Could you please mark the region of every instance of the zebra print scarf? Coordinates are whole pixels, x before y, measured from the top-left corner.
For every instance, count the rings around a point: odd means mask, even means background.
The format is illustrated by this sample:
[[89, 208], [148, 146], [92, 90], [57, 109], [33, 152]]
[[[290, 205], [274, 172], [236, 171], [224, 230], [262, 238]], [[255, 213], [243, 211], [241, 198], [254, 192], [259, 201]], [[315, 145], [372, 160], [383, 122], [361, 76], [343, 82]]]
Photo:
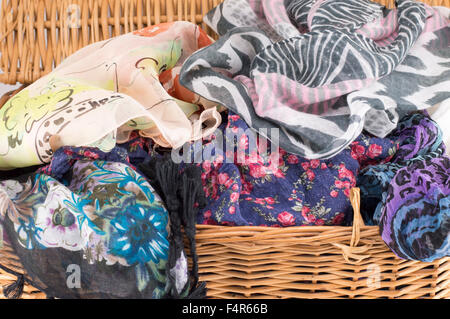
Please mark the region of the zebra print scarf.
[[[268, 128], [279, 127], [279, 144], [288, 152], [312, 159], [333, 157], [352, 142], [361, 132], [366, 122], [370, 132], [377, 132], [370, 128], [371, 123], [381, 124], [375, 120], [381, 111], [385, 111], [392, 124], [397, 120], [389, 117], [393, 112], [391, 103], [380, 107], [361, 91], [376, 88], [382, 80], [389, 77], [404, 60], [405, 67], [413, 63], [426, 67], [420, 72], [425, 75], [429, 66], [439, 67], [440, 71], [438, 77], [426, 77], [427, 83], [441, 84], [450, 62], [442, 48], [448, 47], [448, 38], [438, 38], [440, 33], [448, 31], [448, 20], [444, 18], [434, 9], [424, 4], [406, 0], [397, 1], [397, 10], [389, 10], [368, 0], [308, 1], [291, 0], [261, 1], [227, 0], [205, 15], [205, 22], [221, 36], [217, 42], [196, 52], [184, 63], [180, 76], [180, 83], [203, 97], [223, 105], [241, 116], [249, 126], [271, 140], [271, 135], [264, 135]], [[419, 84], [411, 84], [407, 74], [397, 72], [391, 80], [396, 82], [408, 80], [408, 84], [396, 87], [395, 94], [389, 90], [379, 93], [385, 100], [403, 97], [411, 89], [422, 88]], [[401, 111], [427, 107], [430, 102], [438, 102], [445, 97], [436, 88], [433, 92], [432, 100], [417, 106], [409, 104]], [[421, 63], [417, 61], [437, 54], [443, 56], [437, 63]], [[417, 53], [418, 57], [412, 55], [416, 42], [420, 42], [418, 51], [425, 50], [427, 54]], [[429, 38], [440, 44], [436, 52], [434, 45], [429, 45]], [[348, 93], [356, 92], [348, 102]], [[412, 81], [421, 81], [416, 76]], [[368, 112], [373, 109], [379, 112]]]

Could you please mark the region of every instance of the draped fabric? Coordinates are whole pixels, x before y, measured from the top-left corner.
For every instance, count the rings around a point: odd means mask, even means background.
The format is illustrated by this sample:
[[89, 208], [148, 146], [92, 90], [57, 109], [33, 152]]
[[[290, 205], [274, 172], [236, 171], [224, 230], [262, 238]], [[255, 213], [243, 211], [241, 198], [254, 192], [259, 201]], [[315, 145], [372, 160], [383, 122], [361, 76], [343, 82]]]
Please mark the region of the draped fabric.
[[[349, 198], [351, 187], [361, 188], [361, 213], [367, 225], [378, 225], [384, 242], [399, 258], [428, 261], [450, 255], [450, 161], [445, 143], [449, 142], [448, 124], [450, 93], [450, 9], [434, 7], [410, 0], [398, 0], [393, 10], [367, 0], [226, 0], [206, 14], [204, 20], [221, 37], [215, 42], [195, 24], [184, 22], [162, 23], [84, 47], [63, 61], [55, 70], [12, 97], [0, 110], [0, 219], [5, 235], [35, 286], [55, 298], [188, 298], [205, 297], [205, 285], [198, 282], [198, 262], [195, 239], [197, 224], [215, 225], [285, 227], [293, 226], [352, 225], [353, 211]], [[188, 264], [187, 245], [192, 262]]]
[[[438, 10], [421, 3], [405, 0], [397, 1], [397, 9], [389, 10], [369, 1], [318, 1], [313, 4], [304, 1], [278, 1], [260, 1], [226, 0], [207, 14], [205, 20], [221, 37], [213, 44], [196, 52], [185, 61], [180, 74], [180, 83], [203, 97], [221, 104], [241, 116], [251, 128], [261, 133], [261, 129], [275, 127], [279, 129], [279, 144], [286, 151], [309, 159], [330, 158], [339, 153], [359, 135], [363, 128], [382, 138], [392, 130], [400, 117], [413, 110], [427, 108], [448, 98], [448, 76], [450, 61], [448, 54], [448, 19]], [[411, 70], [416, 65], [420, 70]], [[418, 98], [420, 103], [412, 104]], [[268, 133], [267, 138], [274, 140]]]
[[[46, 174], [37, 174], [26, 183], [22, 184], [13, 180], [0, 182], [1, 202], [7, 208], [2, 210], [3, 224], [9, 239], [22, 264], [36, 284], [51, 295], [61, 298], [124, 298], [128, 297], [141, 298], [160, 298], [166, 294], [166, 267], [169, 246], [168, 231], [168, 214], [159, 197], [148, 182], [126, 164], [98, 160], [90, 161], [85, 159], [76, 161], [66, 172], [73, 177], [60, 181]], [[74, 286], [70, 285], [66, 272], [72, 273], [76, 267], [79, 271], [78, 285], [74, 278]]]
[[396, 255], [404, 259], [419, 260], [427, 262], [450, 255], [450, 183], [449, 179], [450, 173], [450, 158], [446, 156], [419, 161], [409, 166], [404, 167], [397, 172], [390, 183], [386, 192], [386, 203], [382, 210], [380, 226], [380, 232], [384, 241]]
[[202, 162], [197, 164], [202, 170], [201, 178], [208, 204], [198, 213], [197, 220], [198, 224], [212, 224], [241, 226], [247, 225], [280, 227], [306, 225], [347, 225], [351, 223], [353, 212], [349, 199], [350, 188], [356, 186], [356, 177], [361, 169], [369, 165], [383, 163], [390, 160], [397, 148], [396, 143], [389, 139], [381, 139], [362, 134], [349, 146], [330, 160], [311, 160], [289, 153], [264, 139], [255, 135], [238, 115], [229, 112], [228, 117], [220, 127], [219, 131], [201, 145], [197, 142], [183, 150], [182, 160], [189, 163], [202, 158]]
[[105, 151], [111, 150], [117, 142], [122, 143], [127, 141], [132, 130], [140, 130], [140, 134], [151, 138], [160, 145], [166, 147], [179, 147], [187, 141], [198, 139], [211, 133], [220, 123], [220, 116], [214, 105], [201, 99], [196, 95], [180, 85], [178, 78], [181, 66], [185, 59], [196, 50], [213, 43], [209, 36], [196, 25], [188, 22], [181, 21], [160, 24], [92, 44], [81, 49], [67, 58], [50, 73], [19, 92], [0, 109], [0, 170], [37, 165], [50, 162], [53, 152], [61, 146], [93, 146]]
[[[204, 199], [198, 168], [192, 165], [185, 166], [183, 172], [177, 172], [177, 181], [170, 184], [158, 178], [163, 175], [160, 161], [151, 179], [147, 174], [149, 168], [144, 165], [145, 174], [128, 162], [135, 158], [136, 140], [144, 140], [150, 143], [150, 139], [136, 136], [137, 132], [132, 133], [133, 142], [114, 147], [109, 153], [90, 147], [76, 147], [66, 146], [58, 149], [49, 164], [30, 174], [22, 174], [16, 179], [0, 179], [0, 220], [5, 228], [5, 240], [12, 246], [32, 280], [32, 284], [51, 297], [66, 298], [203, 298], [206, 293], [204, 282], [198, 285], [197, 260], [195, 249], [190, 248], [190, 256], [193, 261], [193, 268], [189, 272], [187, 257], [184, 248], [182, 227], [191, 244], [195, 245], [195, 234], [192, 230], [198, 210], [202, 208]], [[73, 276], [67, 275], [72, 271], [77, 271]], [[139, 163], [143, 165], [144, 157]]]
[[435, 122], [426, 115], [421, 113], [414, 113], [401, 120], [398, 127], [389, 137], [399, 143], [399, 149], [393, 156], [390, 162], [370, 166], [362, 170], [356, 181], [361, 190], [361, 210], [367, 224], [380, 225], [380, 234], [388, 246], [401, 258], [416, 260], [429, 261], [450, 255], [450, 247], [448, 240], [450, 233], [450, 160], [446, 153], [446, 148], [442, 139], [442, 132]]

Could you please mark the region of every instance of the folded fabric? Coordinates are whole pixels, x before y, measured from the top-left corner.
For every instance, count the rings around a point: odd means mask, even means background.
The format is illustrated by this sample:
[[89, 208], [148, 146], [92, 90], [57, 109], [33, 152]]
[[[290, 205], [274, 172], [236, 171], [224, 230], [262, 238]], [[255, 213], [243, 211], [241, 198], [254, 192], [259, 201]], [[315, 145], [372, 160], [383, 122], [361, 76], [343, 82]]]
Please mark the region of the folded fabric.
[[298, 36], [302, 33], [310, 31], [315, 28], [328, 27], [336, 27], [348, 29], [356, 29], [379, 17], [383, 17], [383, 5], [367, 0], [326, 1], [320, 0], [259, 0], [255, 1], [241, 0], [225, 0], [215, 8], [208, 12], [204, 19], [207, 24], [217, 27], [216, 33], [223, 35], [233, 27], [255, 27], [262, 30], [274, 41]]
[[399, 169], [391, 181], [386, 191], [386, 201], [381, 211], [380, 234], [385, 242], [397, 256], [405, 259], [418, 260], [429, 262], [443, 257], [450, 256], [450, 157], [444, 156], [435, 158], [417, 161], [410, 165]]
[[[393, 72], [365, 88], [349, 94], [347, 100], [352, 113], [365, 118], [364, 129], [369, 132], [379, 137], [384, 137], [396, 128], [399, 120], [405, 115], [414, 111], [427, 109], [450, 99], [450, 8], [433, 8], [427, 7], [430, 16], [427, 20], [423, 33], [412, 47], [405, 59]], [[391, 11], [385, 20], [396, 22], [395, 11]], [[393, 35], [380, 40], [387, 44], [393, 40]], [[360, 32], [372, 32], [371, 25], [367, 25], [365, 30]]]
[[[203, 97], [225, 106], [242, 117], [251, 128], [258, 131], [272, 127], [280, 128], [279, 141], [281, 147], [290, 153], [300, 155], [309, 159], [330, 158], [344, 149], [361, 133], [364, 125], [364, 112], [356, 113], [355, 107], [350, 108], [346, 99], [346, 94], [363, 89], [392, 73], [405, 58], [418, 39], [432, 37], [429, 25], [438, 24], [437, 11], [424, 4], [406, 0], [397, 1], [398, 7], [391, 15], [396, 15], [395, 25], [386, 27], [386, 37], [391, 37], [389, 43], [380, 42], [380, 37], [365, 33], [363, 28], [370, 24], [383, 25], [388, 11], [377, 5], [367, 5], [366, 1], [317, 1], [310, 7], [307, 19], [308, 32], [277, 41], [271, 34], [265, 34], [268, 27], [281, 33], [277, 23], [285, 20], [293, 14], [283, 10], [278, 18], [269, 19], [270, 15], [275, 16], [277, 11], [270, 9], [269, 1], [260, 2], [263, 13], [247, 14], [252, 10], [250, 5], [245, 6], [244, 1], [233, 0], [224, 2], [207, 14], [204, 20], [222, 36], [213, 44], [194, 53], [183, 65], [180, 75], [181, 84]], [[229, 2], [232, 7], [239, 4], [240, 12], [226, 8]], [[267, 19], [266, 27], [262, 28], [260, 20]], [[281, 5], [280, 1], [274, 1], [274, 5]], [[289, 9], [296, 7], [290, 2]], [[440, 69], [448, 68], [444, 63]], [[244, 18], [249, 14], [250, 20]]]
[[[96, 161], [98, 160], [111, 162], [122, 163], [129, 166], [129, 159], [128, 154], [125, 149], [119, 147], [115, 147], [107, 153], [93, 147], [78, 147], [64, 146], [55, 151], [54, 156], [49, 164], [39, 168], [36, 172], [45, 174], [51, 176], [59, 181], [63, 181], [65, 175], [72, 172], [72, 167], [77, 160], [85, 160]], [[69, 182], [71, 177], [70, 175]]]
[[411, 165], [415, 162], [433, 158], [441, 157], [445, 152], [445, 146], [442, 142], [442, 132], [435, 122], [426, 115], [422, 113], [415, 113], [405, 117], [399, 124], [397, 129], [387, 137], [399, 144], [399, 148], [393, 157], [390, 162], [370, 166], [362, 170], [357, 179], [357, 184], [361, 191], [361, 212], [364, 217], [367, 224], [379, 224], [381, 217], [382, 208], [386, 205], [387, 195], [386, 191], [398, 170]]
[[389, 161], [396, 149], [396, 144], [388, 139], [371, 138], [363, 134], [350, 146], [330, 160], [308, 160], [279, 149], [260, 136], [256, 136], [239, 116], [229, 111], [228, 120], [223, 123], [209, 141], [205, 139], [203, 145], [198, 141], [176, 153], [172, 152], [172, 158], [183, 163], [195, 162], [202, 170], [201, 178], [207, 201], [206, 206], [199, 212], [197, 223], [202, 224], [274, 226], [317, 225], [345, 225], [352, 221], [352, 208], [348, 197], [351, 187], [356, 186], [356, 176], [361, 168], [371, 164]]
[[[38, 173], [26, 183], [20, 183], [14, 180], [0, 181], [0, 211], [3, 218], [2, 223], [11, 244], [34, 285], [51, 297], [66, 298], [160, 298], [173, 294], [186, 296], [189, 290], [187, 261], [183, 251], [171, 267], [167, 267], [171, 242], [169, 228], [169, 215], [159, 197], [148, 182], [126, 164], [96, 160], [78, 159], [67, 171], [73, 176], [64, 183], [46, 174]], [[67, 150], [55, 153], [56, 158], [67, 157]]]
[[436, 123], [423, 113], [415, 113], [406, 117], [400, 121], [398, 129], [387, 137], [399, 142], [399, 148], [389, 163], [370, 166], [360, 172], [357, 183], [361, 190], [361, 211], [367, 224], [379, 225], [382, 238], [397, 256], [406, 259], [430, 261], [450, 255], [450, 246], [447, 241], [450, 236], [450, 160], [445, 154], [445, 146], [442, 141], [442, 133]]
[[[165, 147], [177, 147], [188, 141], [200, 138], [219, 125], [220, 117], [213, 104], [200, 98], [195, 94], [180, 86], [178, 79], [179, 69], [186, 58], [196, 50], [213, 42], [207, 34], [194, 24], [187, 22], [170, 22], [149, 27], [86, 46], [67, 58], [49, 74], [38, 80], [11, 98], [0, 110], [0, 169], [8, 169], [48, 163], [58, 146], [94, 146], [108, 152], [117, 142], [126, 142], [131, 131], [139, 130], [142, 135], [150, 137]], [[52, 149], [51, 138], [56, 135], [60, 138], [57, 146]], [[192, 118], [195, 112], [202, 112], [199, 116]]]
[[[71, 168], [76, 160], [85, 160], [96, 161], [100, 160], [124, 163], [141, 175], [148, 178], [146, 179], [161, 197], [164, 204], [169, 213], [170, 228], [169, 239], [171, 243], [167, 266], [170, 271], [168, 277], [173, 287], [167, 296], [177, 298], [185, 296], [186, 274], [187, 269], [182, 228], [190, 244], [190, 255], [193, 260], [193, 266], [190, 274], [192, 291], [186, 298], [204, 298], [205, 290], [204, 282], [197, 287], [198, 279], [198, 270], [195, 243], [195, 218], [199, 209], [203, 207], [205, 201], [200, 178], [200, 169], [194, 165], [185, 166], [182, 170], [168, 158], [165, 158], [153, 150], [155, 144], [149, 139], [141, 136], [134, 130], [130, 135], [130, 141], [114, 148], [111, 152], [106, 153], [96, 148], [76, 147], [62, 147], [56, 151], [50, 164], [39, 169], [37, 173], [43, 173], [51, 176], [66, 184], [77, 176], [73, 176]], [[170, 171], [175, 172], [173, 180], [169, 179]]]

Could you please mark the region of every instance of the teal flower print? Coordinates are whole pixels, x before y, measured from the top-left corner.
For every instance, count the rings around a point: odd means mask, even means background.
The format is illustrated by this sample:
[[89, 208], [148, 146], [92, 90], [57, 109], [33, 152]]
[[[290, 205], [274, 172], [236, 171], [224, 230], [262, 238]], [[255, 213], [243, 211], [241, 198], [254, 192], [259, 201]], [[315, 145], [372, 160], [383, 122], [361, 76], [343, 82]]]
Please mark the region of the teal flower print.
[[109, 244], [109, 253], [124, 258], [129, 265], [140, 264], [144, 264], [150, 261], [158, 265], [161, 260], [166, 260], [168, 252], [169, 244], [167, 238], [167, 216], [163, 207], [154, 207], [139, 205], [129, 206], [126, 211], [120, 211], [111, 222], [111, 228]]

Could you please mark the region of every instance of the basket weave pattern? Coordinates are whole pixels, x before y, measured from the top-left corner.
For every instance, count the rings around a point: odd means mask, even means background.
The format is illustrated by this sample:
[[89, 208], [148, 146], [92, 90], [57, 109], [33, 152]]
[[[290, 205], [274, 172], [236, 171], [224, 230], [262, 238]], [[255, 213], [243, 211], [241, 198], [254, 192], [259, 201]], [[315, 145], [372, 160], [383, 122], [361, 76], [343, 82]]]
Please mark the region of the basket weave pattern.
[[[248, 226], [236, 227], [198, 225], [196, 235], [200, 280], [207, 282], [208, 296], [215, 298], [450, 298], [450, 257], [445, 258], [429, 263], [403, 260], [396, 257], [384, 243], [376, 226], [365, 226], [359, 212], [359, 189], [352, 189], [351, 200], [355, 213], [352, 227], [334, 226], [304, 226], [280, 228]], [[202, 17], [212, 8], [222, 1], [215, 0], [2, 0], [0, 16], [0, 67], [3, 72], [0, 76], [0, 82], [29, 84], [48, 73], [65, 58], [80, 48], [92, 43], [158, 23], [179, 20], [187, 20], [200, 25], [212, 36], [217, 37], [202, 21]], [[5, 244], [0, 247], [0, 263], [18, 272], [24, 272], [19, 260], [10, 247]], [[22, 298], [45, 298], [45, 294], [26, 284]], [[0, 286], [6, 286], [17, 279], [13, 276], [0, 270]], [[424, 2], [434, 6], [450, 6], [450, 0], [429, 0]], [[18, 90], [7, 94], [0, 99], [0, 107]], [[377, 0], [383, 4], [392, 8], [393, 0]]]
[[380, 236], [378, 226], [364, 226], [359, 209], [359, 189], [353, 188], [350, 196], [354, 212], [353, 227], [333, 226], [305, 226], [281, 228], [259, 227], [250, 226], [244, 227], [211, 226], [199, 225], [197, 229], [197, 252], [199, 256], [199, 265], [200, 279], [207, 282], [208, 296], [219, 298], [391, 298], [450, 298], [450, 258], [445, 258], [428, 263], [398, 259], [387, 247]]

